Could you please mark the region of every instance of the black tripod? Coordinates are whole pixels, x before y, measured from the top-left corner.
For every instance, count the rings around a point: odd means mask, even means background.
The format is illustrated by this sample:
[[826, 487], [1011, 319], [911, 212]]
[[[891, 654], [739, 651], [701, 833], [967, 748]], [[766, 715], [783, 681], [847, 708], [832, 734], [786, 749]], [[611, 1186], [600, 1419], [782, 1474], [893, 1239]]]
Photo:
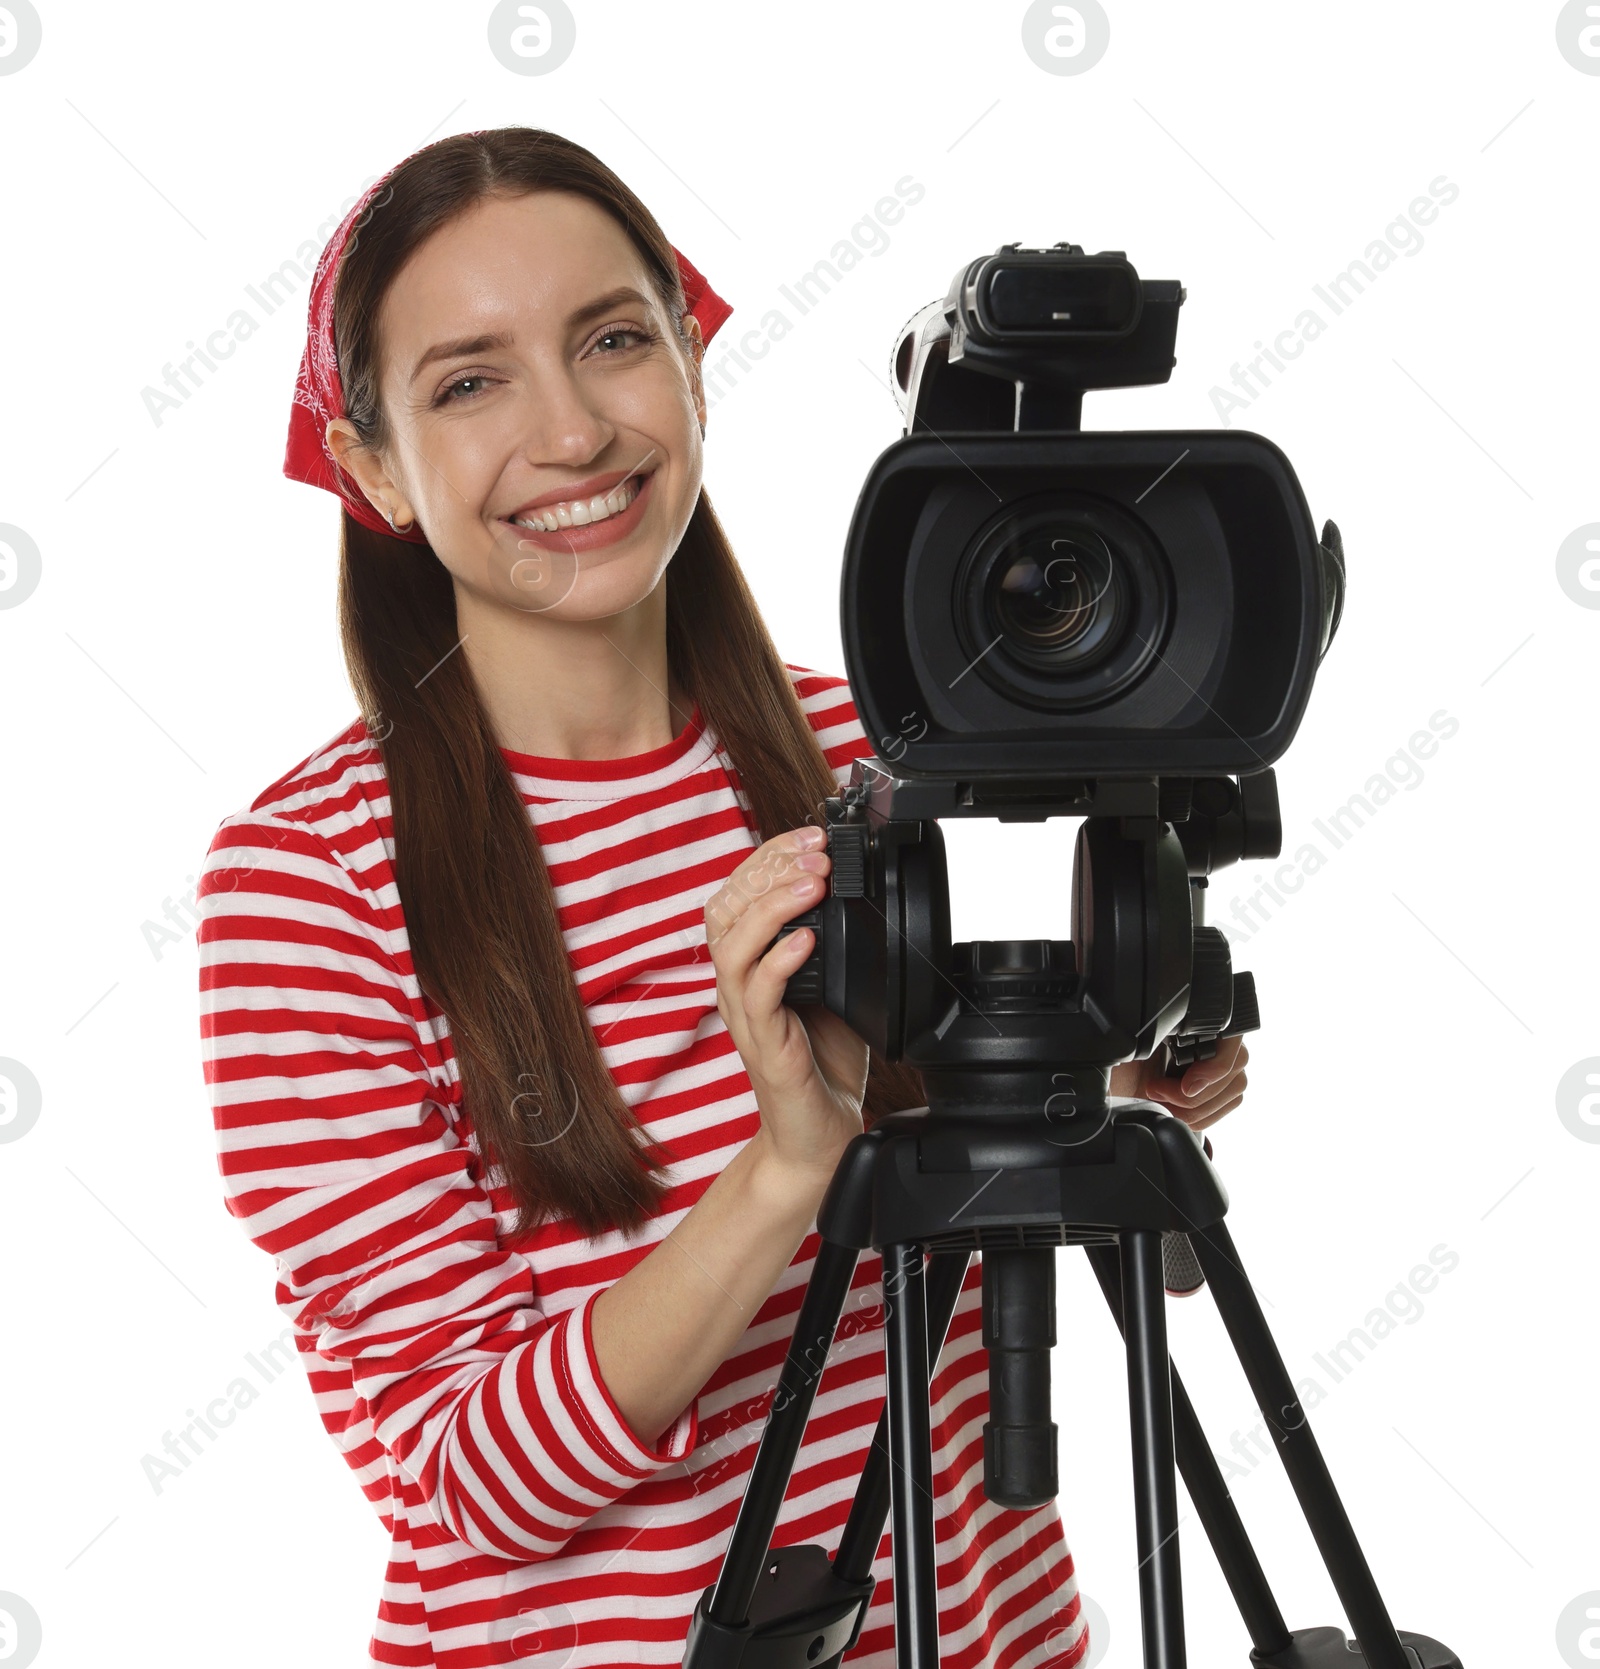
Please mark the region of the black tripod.
[[[1055, 1341], [1055, 1247], [1083, 1245], [1126, 1343], [1145, 1669], [1185, 1669], [1174, 1460], [1251, 1636], [1257, 1669], [1461, 1669], [1457, 1655], [1433, 1639], [1395, 1631], [1223, 1220], [1228, 1197], [1195, 1132], [1151, 1103], [1108, 1100], [1109, 1064], [1172, 1039], [1178, 1060], [1214, 1051], [1216, 1038], [1253, 1024], [1247, 976], [1233, 976], [1223, 937], [1197, 923], [1206, 875], [1241, 856], [1275, 856], [1280, 838], [1272, 776], [1109, 786], [1050, 808], [1086, 816], [1074, 861], [1073, 941], [950, 941], [940, 816], [961, 813], [932, 786], [894, 780], [878, 761], [861, 761], [840, 800], [828, 801], [834, 896], [799, 922], [817, 928], [818, 945], [790, 1000], [823, 1002], [893, 1056], [900, 1049], [922, 1069], [930, 1106], [883, 1117], [848, 1147], [816, 1217], [820, 1248], [718, 1581], [701, 1597], [687, 1636], [684, 1669], [834, 1669], [859, 1634], [873, 1591], [872, 1562], [891, 1510], [897, 1655], [901, 1669], [936, 1669], [939, 1657], [928, 1386], [974, 1249], [982, 1251], [983, 1336], [990, 1358], [990, 1419], [985, 1428], [985, 1494], [1021, 1511], [1057, 1495], [1056, 1427], [1051, 1420], [1049, 1352]], [[1185, 1236], [1212, 1293], [1360, 1647], [1337, 1628], [1288, 1629], [1167, 1350], [1162, 1236]], [[837, 1551], [770, 1543], [859, 1253], [882, 1250], [887, 1399]]]

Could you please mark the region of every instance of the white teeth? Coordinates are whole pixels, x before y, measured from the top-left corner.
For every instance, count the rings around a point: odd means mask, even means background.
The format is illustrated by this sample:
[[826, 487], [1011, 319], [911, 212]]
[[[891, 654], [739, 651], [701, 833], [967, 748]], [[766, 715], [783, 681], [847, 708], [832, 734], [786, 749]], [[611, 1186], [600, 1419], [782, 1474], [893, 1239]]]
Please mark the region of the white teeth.
[[569, 501], [529, 511], [512, 519], [514, 524], [537, 530], [553, 532], [563, 528], [587, 525], [621, 513], [635, 498], [639, 490], [639, 478], [631, 477], [608, 493], [581, 501]]

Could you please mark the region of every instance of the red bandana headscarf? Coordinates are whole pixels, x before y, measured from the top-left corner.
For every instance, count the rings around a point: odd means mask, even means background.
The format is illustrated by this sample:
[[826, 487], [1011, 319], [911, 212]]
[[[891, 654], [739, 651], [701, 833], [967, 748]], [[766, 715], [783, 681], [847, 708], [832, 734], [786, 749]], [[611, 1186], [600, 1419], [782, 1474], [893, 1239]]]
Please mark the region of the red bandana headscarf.
[[[392, 169], [365, 192], [331, 236], [317, 264], [309, 297], [307, 340], [294, 391], [283, 470], [285, 475], [335, 493], [358, 522], [375, 531], [423, 544], [427, 538], [415, 523], [403, 530], [394, 529], [340, 466], [325, 441], [326, 424], [345, 413], [335, 350], [333, 311], [335, 279], [351, 233], [396, 170]], [[674, 249], [688, 310], [699, 322], [703, 339], [708, 343], [733, 309], [680, 252]]]

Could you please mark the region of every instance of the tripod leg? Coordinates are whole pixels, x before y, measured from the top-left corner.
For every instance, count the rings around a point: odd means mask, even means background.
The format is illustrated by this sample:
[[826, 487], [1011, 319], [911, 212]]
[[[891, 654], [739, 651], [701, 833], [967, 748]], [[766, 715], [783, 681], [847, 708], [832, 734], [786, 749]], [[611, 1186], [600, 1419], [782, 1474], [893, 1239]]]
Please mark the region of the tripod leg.
[[1409, 1669], [1408, 1659], [1361, 1550], [1254, 1293], [1243, 1272], [1227, 1226], [1222, 1222], [1191, 1234], [1191, 1240], [1257, 1404], [1275, 1436], [1278, 1452], [1362, 1652], [1366, 1669]]
[[1155, 1230], [1125, 1230], [1120, 1237], [1126, 1348], [1132, 1436], [1137, 1539], [1145, 1669], [1186, 1669], [1178, 1541], [1173, 1419], [1165, 1322], [1161, 1235]]
[[707, 1613], [711, 1622], [737, 1629], [745, 1623], [771, 1546], [772, 1537], [796, 1460], [821, 1373], [841, 1315], [859, 1252], [824, 1239], [820, 1244], [751, 1473]]
[[[891, 1505], [887, 1401], [880, 1417], [833, 1563], [834, 1573], [847, 1582], [869, 1578]], [[936, 1252], [931, 1256], [927, 1278], [928, 1354], [930, 1383], [970, 1264], [970, 1252]]]
[[887, 1403], [892, 1484], [892, 1531], [896, 1625], [896, 1660], [898, 1669], [939, 1669], [936, 1558], [933, 1511], [926, 1299], [922, 1246], [904, 1241], [883, 1248], [886, 1317]]
[[[1176, 1454], [1180, 1472], [1256, 1650], [1264, 1655], [1282, 1651], [1291, 1644], [1291, 1636], [1178, 1373], [1171, 1369]], [[1119, 1328], [1125, 1330], [1121, 1281], [1116, 1254], [1110, 1246], [1084, 1246]]]

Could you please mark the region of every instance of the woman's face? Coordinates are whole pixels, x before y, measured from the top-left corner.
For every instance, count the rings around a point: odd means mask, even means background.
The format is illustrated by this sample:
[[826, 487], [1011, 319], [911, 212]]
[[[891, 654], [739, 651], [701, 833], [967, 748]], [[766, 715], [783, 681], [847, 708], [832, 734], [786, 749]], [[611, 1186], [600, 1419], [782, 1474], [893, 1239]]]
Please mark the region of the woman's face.
[[641, 255], [617, 222], [590, 200], [570, 192], [544, 191], [484, 201], [426, 240], [391, 283], [380, 310], [381, 394], [391, 424], [392, 442], [381, 458], [346, 451], [347, 465], [377, 504], [403, 526], [413, 515], [458, 586], [480, 604], [571, 620], [605, 618], [628, 608], [654, 590], [691, 517], [702, 480], [704, 407], [698, 322], [686, 317], [693, 353], [687, 355], [652, 290]]

